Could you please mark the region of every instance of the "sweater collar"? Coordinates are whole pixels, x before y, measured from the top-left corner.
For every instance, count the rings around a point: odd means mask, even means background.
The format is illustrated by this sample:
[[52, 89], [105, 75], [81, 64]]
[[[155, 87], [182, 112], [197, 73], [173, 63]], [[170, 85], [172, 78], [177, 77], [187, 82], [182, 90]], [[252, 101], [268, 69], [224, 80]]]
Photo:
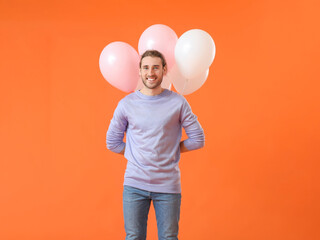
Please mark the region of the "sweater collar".
[[136, 95], [143, 99], [150, 99], [148, 100], [158, 99], [163, 97], [169, 94], [170, 94], [171, 91], [167, 89], [164, 89], [163, 92], [157, 95], [152, 95], [154, 96], [148, 95], [146, 95], [142, 93], [138, 90], [135, 91]]

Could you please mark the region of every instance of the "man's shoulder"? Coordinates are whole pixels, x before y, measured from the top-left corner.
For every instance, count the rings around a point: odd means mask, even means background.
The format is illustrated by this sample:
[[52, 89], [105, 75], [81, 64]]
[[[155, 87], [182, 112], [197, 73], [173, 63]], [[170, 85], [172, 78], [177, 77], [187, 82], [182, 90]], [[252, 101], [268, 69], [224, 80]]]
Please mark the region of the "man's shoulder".
[[130, 93], [124, 97], [118, 102], [121, 103], [119, 102], [124, 103], [128, 101], [132, 100], [136, 97], [136, 93], [134, 92], [132, 92]]
[[182, 103], [187, 101], [184, 96], [176, 92], [169, 90], [167, 90], [171, 92], [170, 96], [178, 101]]
[[128, 106], [131, 101], [132, 103], [132, 98], [134, 97], [134, 93], [135, 92], [131, 93], [125, 96], [121, 99], [119, 100], [117, 105], [117, 109], [125, 109], [126, 107], [127, 106]]

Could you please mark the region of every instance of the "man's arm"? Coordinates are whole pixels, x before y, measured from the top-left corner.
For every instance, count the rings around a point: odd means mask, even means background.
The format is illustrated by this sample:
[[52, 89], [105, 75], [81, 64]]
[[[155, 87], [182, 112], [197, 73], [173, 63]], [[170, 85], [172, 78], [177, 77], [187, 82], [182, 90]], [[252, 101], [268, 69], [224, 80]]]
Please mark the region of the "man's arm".
[[123, 150], [118, 154], [124, 155], [125, 149], [124, 147]]
[[120, 102], [115, 110], [114, 114], [109, 126], [106, 136], [106, 144], [108, 149], [116, 153], [123, 154], [124, 154], [125, 148], [125, 142], [123, 141], [125, 130], [126, 132], [128, 122], [126, 117], [123, 112], [124, 112], [122, 108], [122, 103]]
[[198, 149], [204, 147], [205, 139], [204, 132], [200, 124], [197, 119], [197, 116], [193, 114], [193, 113], [189, 104], [188, 103], [184, 97], [184, 102], [182, 106], [180, 120], [183, 128], [184, 128], [188, 138], [180, 143], [180, 152], [186, 152]]
[[181, 141], [180, 144], [180, 153], [188, 152], [191, 151], [187, 149], [184, 144], [184, 141]]

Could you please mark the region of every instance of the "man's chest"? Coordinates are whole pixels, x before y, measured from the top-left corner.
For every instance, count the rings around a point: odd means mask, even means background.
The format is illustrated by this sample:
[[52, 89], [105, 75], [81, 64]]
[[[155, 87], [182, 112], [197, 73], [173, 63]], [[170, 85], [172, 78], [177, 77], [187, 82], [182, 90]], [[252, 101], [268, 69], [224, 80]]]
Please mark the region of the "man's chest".
[[143, 104], [145, 105], [140, 105], [129, 108], [127, 114], [128, 128], [133, 129], [140, 130], [138, 131], [156, 130], [160, 128], [165, 128], [169, 129], [177, 126], [180, 122], [180, 106], [175, 106], [171, 104], [163, 104], [159, 105], [151, 104]]

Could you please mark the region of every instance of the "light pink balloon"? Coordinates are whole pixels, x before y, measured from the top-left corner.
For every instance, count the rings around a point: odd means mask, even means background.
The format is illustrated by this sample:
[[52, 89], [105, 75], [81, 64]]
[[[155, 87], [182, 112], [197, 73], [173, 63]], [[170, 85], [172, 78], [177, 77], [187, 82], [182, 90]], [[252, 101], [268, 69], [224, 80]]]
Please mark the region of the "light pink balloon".
[[106, 46], [100, 54], [99, 63], [100, 70], [104, 78], [113, 86], [125, 92], [130, 92], [134, 91], [137, 85], [139, 77], [139, 62], [140, 58], [137, 52], [133, 47], [126, 43], [122, 42], [112, 42]]
[[165, 25], [160, 24], [156, 24], [149, 27], [143, 32], [139, 40], [138, 48], [140, 56], [147, 50], [156, 50], [162, 53], [167, 61], [168, 69], [169, 71], [175, 63], [175, 56], [174, 56], [176, 41], [177, 43], [178, 38], [175, 32], [169, 27]]

